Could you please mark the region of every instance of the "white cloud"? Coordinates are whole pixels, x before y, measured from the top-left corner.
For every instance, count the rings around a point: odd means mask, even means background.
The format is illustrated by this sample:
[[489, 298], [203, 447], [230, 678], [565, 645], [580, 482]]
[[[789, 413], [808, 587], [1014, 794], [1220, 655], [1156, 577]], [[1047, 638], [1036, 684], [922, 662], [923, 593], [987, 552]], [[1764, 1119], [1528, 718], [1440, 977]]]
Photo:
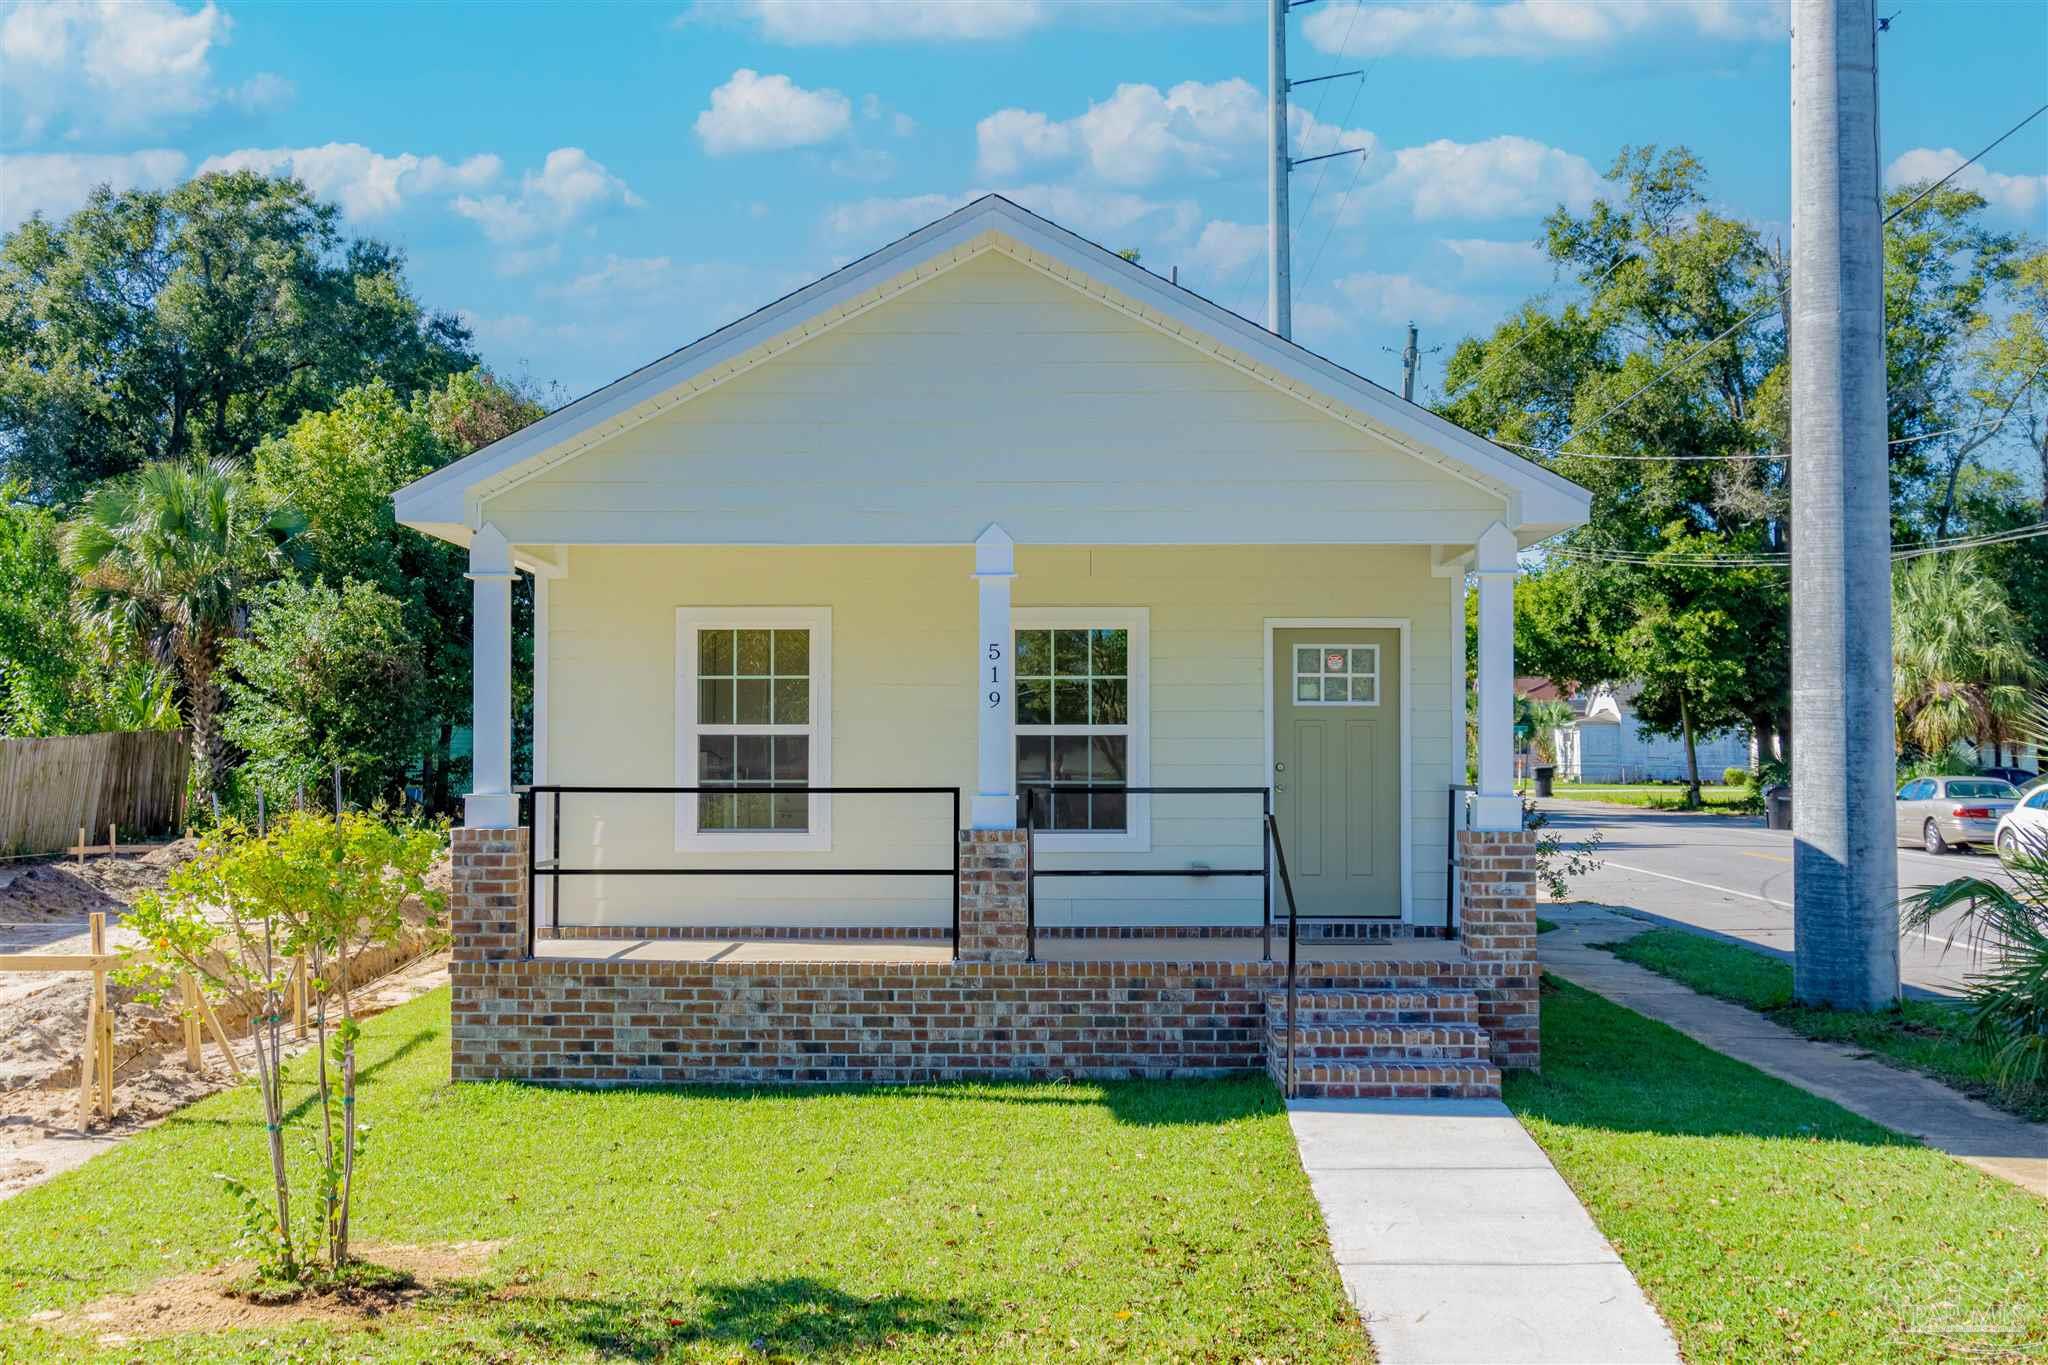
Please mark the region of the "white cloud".
[[712, 91], [710, 107], [699, 114], [693, 127], [706, 151], [715, 156], [752, 151], [777, 150], [818, 144], [842, 134], [850, 124], [852, 106], [847, 97], [835, 90], [805, 90], [784, 74], [761, 75], [752, 69], [738, 68], [727, 82]]
[[834, 207], [825, 215], [825, 226], [835, 235], [868, 243], [896, 237], [950, 212], [977, 197], [976, 191], [960, 195], [930, 194], [895, 197], [873, 197]]
[[1267, 243], [1267, 226], [1262, 223], [1238, 223], [1222, 220], [1212, 220], [1204, 225], [1192, 248], [1182, 256], [1189, 270], [1213, 277], [1232, 275], [1254, 258], [1263, 256]]
[[1561, 202], [1581, 212], [1603, 188], [1603, 179], [1584, 158], [1524, 137], [1508, 135], [1471, 144], [1444, 139], [1394, 152], [1392, 168], [1371, 185], [1364, 198], [1378, 205], [1406, 207], [1417, 220], [1460, 219], [1480, 220], [1546, 214]]
[[1302, 32], [1311, 45], [1326, 53], [1365, 58], [1400, 53], [1455, 57], [1534, 57], [1599, 50], [1631, 37], [1659, 35], [1728, 40], [1783, 40], [1788, 32], [1788, 0], [1510, 0], [1506, 3], [1479, 3], [1475, 0], [1408, 0], [1404, 3], [1345, 3], [1337, 0], [1308, 14]]
[[888, 179], [894, 174], [896, 166], [894, 155], [883, 149], [855, 147], [830, 160], [829, 167], [833, 174], [849, 179], [869, 183], [879, 183]]
[[397, 212], [410, 197], [481, 189], [497, 179], [503, 167], [499, 157], [482, 153], [452, 164], [437, 157], [411, 154], [384, 155], [360, 144], [335, 142], [316, 147], [242, 149], [208, 159], [199, 166], [199, 173], [246, 169], [272, 175], [287, 174], [302, 180], [316, 196], [338, 202], [346, 216], [363, 222]]
[[745, 0], [742, 11], [756, 23], [763, 37], [775, 42], [794, 45], [838, 45], [870, 41], [941, 40], [981, 40], [1011, 38], [1044, 24], [1051, 14], [1043, 0]]
[[227, 99], [244, 112], [259, 113], [288, 105], [295, 94], [295, 86], [291, 81], [277, 74], [265, 72], [254, 76], [227, 91]]
[[[1176, 173], [1211, 178], [1250, 163], [1263, 147], [1267, 118], [1265, 94], [1240, 77], [1216, 82], [1182, 82], [1165, 91], [1148, 84], [1125, 84], [1075, 118], [1056, 120], [1041, 111], [1012, 108], [997, 111], [977, 124], [979, 172], [992, 177], [1014, 175], [1031, 166], [1080, 158], [1097, 178], [1115, 184], [1142, 186]], [[1290, 116], [1294, 153], [1303, 156], [1372, 143], [1372, 134], [1316, 122], [1308, 111], [1297, 107]]]
[[[2020, 217], [2032, 217], [2038, 206], [2048, 199], [2048, 175], [2014, 175], [1991, 171], [1980, 165], [1972, 165], [1955, 176], [1948, 184], [1976, 191], [1995, 207]], [[1938, 181], [1966, 159], [1966, 155], [1952, 148], [1915, 148], [1900, 155], [1886, 168], [1886, 182], [1893, 185]]]
[[178, 180], [187, 162], [183, 153], [170, 149], [155, 149], [116, 155], [23, 154], [0, 155], [0, 184], [6, 191], [0, 198], [0, 228], [9, 228], [39, 212], [56, 219], [83, 205], [93, 188], [106, 183], [117, 192], [133, 188], [156, 188]]
[[1456, 255], [1466, 277], [1480, 279], [1524, 277], [1547, 269], [1551, 263], [1543, 249], [1527, 241], [1502, 241], [1486, 239], [1443, 239], [1443, 245]]
[[1385, 324], [1397, 324], [1409, 321], [1439, 324], [1467, 314], [1475, 305], [1475, 301], [1454, 293], [1439, 289], [1406, 273], [1394, 274], [1365, 272], [1343, 276], [1334, 285], [1368, 320]]
[[564, 147], [550, 152], [539, 170], [525, 172], [517, 195], [458, 196], [453, 203], [458, 214], [477, 222], [492, 239], [503, 242], [519, 241], [564, 228], [591, 211], [614, 205], [639, 208], [644, 202], [628, 186], [580, 148]]
[[[1123, 191], [1059, 184], [1038, 183], [1002, 187], [999, 192], [1017, 203], [1081, 235], [1117, 250], [1135, 247], [1148, 250], [1162, 244], [1185, 242], [1202, 219], [1198, 205], [1189, 199], [1157, 200]], [[826, 214], [825, 225], [830, 232], [865, 248], [917, 229], [990, 191], [978, 188], [952, 195], [934, 193], [900, 197], [875, 197], [837, 206]]]
[[0, 65], [6, 72], [11, 140], [30, 144], [51, 133], [154, 129], [201, 113], [225, 99], [249, 108], [269, 108], [289, 95], [290, 84], [273, 75], [260, 75], [231, 91], [215, 86], [210, 55], [227, 41], [232, 25], [227, 15], [211, 2], [191, 11], [167, 0], [91, 0], [87, 3], [15, 5], [0, 20]]
[[546, 288], [541, 291], [544, 296], [587, 300], [616, 294], [644, 295], [667, 285], [675, 273], [672, 260], [667, 256], [636, 258], [613, 255], [607, 256], [597, 265], [563, 284]]

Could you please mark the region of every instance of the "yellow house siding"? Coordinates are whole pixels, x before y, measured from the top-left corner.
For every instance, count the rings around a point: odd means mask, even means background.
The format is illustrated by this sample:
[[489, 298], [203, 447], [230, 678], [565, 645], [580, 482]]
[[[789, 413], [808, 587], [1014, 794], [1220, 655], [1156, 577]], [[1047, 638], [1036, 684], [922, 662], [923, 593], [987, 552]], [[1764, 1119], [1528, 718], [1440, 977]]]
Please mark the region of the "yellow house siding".
[[[676, 772], [676, 609], [685, 606], [824, 606], [832, 609], [832, 768], [837, 785], [973, 785], [976, 753], [975, 602], [970, 549], [574, 547], [567, 574], [549, 585], [546, 778], [564, 784], [670, 785], [689, 780]], [[1435, 923], [1443, 901], [1444, 794], [1449, 765], [1449, 579], [1432, 576], [1427, 549], [1347, 546], [1019, 547], [1016, 607], [1146, 607], [1150, 614], [1149, 713], [1153, 785], [1262, 785], [1266, 783], [1265, 626], [1269, 618], [1366, 617], [1409, 621], [1411, 872], [1415, 918]], [[951, 907], [945, 880], [578, 877], [564, 881], [564, 923], [764, 923], [945, 924]], [[564, 808], [563, 859], [574, 865], [647, 866], [800, 864], [945, 867], [952, 852], [941, 798], [847, 797], [835, 800], [830, 853], [702, 855], [674, 852], [674, 802], [666, 797], [568, 797]], [[1256, 922], [1256, 884], [1169, 878], [1111, 883], [1048, 880], [1041, 885], [1041, 922]], [[1158, 798], [1153, 801], [1151, 851], [1099, 856], [1103, 866], [1257, 866], [1257, 798]], [[1048, 865], [1086, 863], [1082, 855], [1047, 856]]]
[[1504, 499], [1391, 446], [995, 251], [974, 258], [526, 481], [486, 498], [481, 514], [515, 541], [630, 544], [965, 544], [996, 518], [1022, 543], [1469, 543], [1506, 509]]

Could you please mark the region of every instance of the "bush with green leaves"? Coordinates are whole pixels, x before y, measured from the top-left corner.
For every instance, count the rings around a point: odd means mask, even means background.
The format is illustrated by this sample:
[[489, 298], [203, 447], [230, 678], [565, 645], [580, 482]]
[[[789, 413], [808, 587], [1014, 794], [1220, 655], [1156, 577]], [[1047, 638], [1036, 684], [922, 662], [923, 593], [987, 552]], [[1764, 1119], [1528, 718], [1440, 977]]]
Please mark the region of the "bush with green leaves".
[[[124, 922], [145, 945], [129, 952], [119, 975], [146, 999], [169, 999], [177, 972], [196, 974], [206, 995], [245, 1004], [253, 1015], [257, 1078], [266, 1115], [270, 1176], [268, 1196], [257, 1194], [261, 1182], [223, 1173], [223, 1185], [239, 1205], [264, 1278], [289, 1282], [333, 1280], [350, 1264], [350, 1215], [364, 1133], [356, 1108], [358, 1020], [353, 966], [368, 949], [400, 943], [410, 902], [428, 922], [439, 914], [445, 897], [428, 886], [428, 873], [446, 845], [442, 827], [387, 819], [379, 813], [352, 812], [339, 815], [293, 813], [259, 837], [231, 827], [203, 842], [196, 857], [172, 871], [166, 890], [141, 896]], [[282, 1076], [286, 990], [298, 959], [307, 965], [316, 1048], [317, 1128], [310, 1134], [316, 1189], [311, 1218], [294, 1219]]]
[[339, 586], [286, 580], [259, 593], [245, 633], [225, 646], [226, 735], [245, 755], [241, 777], [269, 795], [272, 809], [282, 809], [300, 788], [325, 795], [339, 765], [347, 796], [360, 805], [400, 797], [408, 773], [425, 747], [432, 717], [416, 642], [406, 626], [404, 604], [368, 583], [348, 581]]
[[1752, 775], [1748, 768], [1739, 766], [1730, 766], [1725, 768], [1722, 776], [1724, 785], [1730, 787], [1747, 787], [1750, 783]]
[[1537, 835], [1534, 851], [1537, 878], [1553, 900], [1568, 900], [1570, 879], [1596, 872], [1603, 864], [1597, 853], [1604, 836], [1602, 831], [1594, 830], [1588, 838], [1574, 845], [1567, 845], [1557, 831], [1549, 827], [1551, 817], [1533, 801], [1525, 797], [1522, 803], [1525, 828]]

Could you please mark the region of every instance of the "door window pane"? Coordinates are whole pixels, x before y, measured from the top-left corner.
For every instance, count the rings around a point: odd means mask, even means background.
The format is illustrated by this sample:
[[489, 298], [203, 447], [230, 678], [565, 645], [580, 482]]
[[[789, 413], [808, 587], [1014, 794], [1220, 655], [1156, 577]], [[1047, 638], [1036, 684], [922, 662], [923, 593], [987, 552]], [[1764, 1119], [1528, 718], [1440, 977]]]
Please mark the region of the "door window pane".
[[1294, 648], [1294, 696], [1297, 704], [1320, 705], [1373, 705], [1378, 703], [1379, 648], [1375, 646], [1305, 645]]

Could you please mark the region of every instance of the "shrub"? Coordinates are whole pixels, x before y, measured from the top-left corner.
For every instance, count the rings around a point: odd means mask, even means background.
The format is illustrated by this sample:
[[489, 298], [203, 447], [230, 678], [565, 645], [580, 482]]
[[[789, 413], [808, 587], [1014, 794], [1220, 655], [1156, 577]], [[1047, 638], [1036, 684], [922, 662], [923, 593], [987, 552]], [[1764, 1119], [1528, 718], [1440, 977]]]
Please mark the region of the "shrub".
[[[374, 813], [291, 814], [262, 837], [229, 826], [201, 846], [198, 856], [173, 871], [165, 891], [144, 893], [124, 922], [143, 939], [147, 954], [131, 951], [120, 975], [148, 998], [164, 1000], [174, 971], [193, 972], [210, 995], [248, 1000], [254, 1007], [257, 1075], [266, 1115], [271, 1186], [268, 1199], [242, 1180], [223, 1175], [223, 1185], [242, 1209], [246, 1236], [261, 1247], [261, 1274], [268, 1279], [299, 1282], [318, 1276], [332, 1282], [349, 1263], [350, 1214], [361, 1135], [355, 1104], [357, 1023], [350, 963], [369, 946], [396, 943], [404, 928], [403, 907], [414, 898], [436, 915], [443, 897], [427, 888], [425, 876], [443, 847], [440, 829], [417, 824], [389, 824]], [[317, 1271], [294, 1232], [282, 1080], [284, 999], [294, 962], [307, 962], [317, 1044], [316, 1096], [321, 1120], [313, 1143], [318, 1173], [319, 1236], [327, 1261]], [[330, 1019], [330, 994], [340, 1018]]]
[[1744, 787], [1749, 785], [1752, 777], [1750, 770], [1745, 767], [1730, 766], [1723, 770], [1723, 784], [1730, 787]]

